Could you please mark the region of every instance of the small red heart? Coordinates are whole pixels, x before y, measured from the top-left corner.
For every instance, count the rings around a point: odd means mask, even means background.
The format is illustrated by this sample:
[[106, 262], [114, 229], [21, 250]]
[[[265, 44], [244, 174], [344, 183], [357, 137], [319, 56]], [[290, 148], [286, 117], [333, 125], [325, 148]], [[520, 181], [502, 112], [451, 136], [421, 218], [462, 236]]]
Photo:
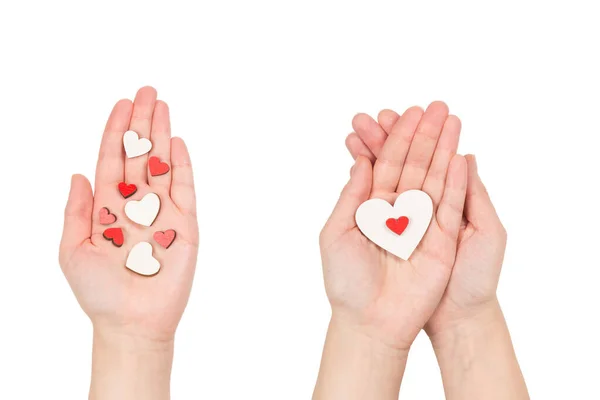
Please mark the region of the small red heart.
[[149, 164], [150, 174], [153, 176], [158, 176], [166, 174], [170, 169], [168, 164], [163, 162], [161, 162], [159, 158], [155, 156], [153, 156], [149, 158]]
[[109, 209], [105, 207], [104, 207], [100, 209], [99, 214], [99, 221], [101, 225], [109, 225], [115, 222], [117, 219], [116, 215], [110, 213]]
[[171, 229], [171, 230], [162, 231], [158, 231], [154, 233], [153, 237], [156, 242], [166, 249], [169, 248], [175, 239], [176, 235], [175, 231]]
[[124, 237], [123, 232], [121, 228], [107, 228], [103, 233], [103, 237], [107, 240], [111, 240], [113, 244], [117, 247], [121, 247], [123, 245], [124, 241]]
[[401, 235], [405, 230], [409, 223], [409, 221], [408, 217], [404, 216], [402, 216], [397, 219], [391, 218], [387, 219], [386, 224], [386, 225], [390, 230], [398, 235]]
[[137, 186], [133, 184], [127, 184], [124, 182], [122, 182], [118, 184], [118, 189], [121, 194], [124, 198], [127, 198], [131, 196], [136, 193], [137, 189]]

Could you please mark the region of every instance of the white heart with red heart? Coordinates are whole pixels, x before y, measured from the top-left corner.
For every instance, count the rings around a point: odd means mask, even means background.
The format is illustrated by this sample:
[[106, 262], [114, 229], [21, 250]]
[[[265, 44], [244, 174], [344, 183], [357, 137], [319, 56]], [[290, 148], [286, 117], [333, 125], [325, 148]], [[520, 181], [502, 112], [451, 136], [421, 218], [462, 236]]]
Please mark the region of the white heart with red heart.
[[[363, 234], [378, 246], [403, 259], [408, 260], [424, 236], [429, 226], [433, 213], [433, 206], [431, 198], [425, 192], [418, 190], [409, 190], [399, 195], [393, 206], [383, 199], [371, 199], [360, 205], [355, 215], [357, 225]], [[398, 230], [399, 234], [390, 229], [386, 223], [390, 218], [397, 219], [401, 217], [408, 217], [408, 224], [404, 230]]]

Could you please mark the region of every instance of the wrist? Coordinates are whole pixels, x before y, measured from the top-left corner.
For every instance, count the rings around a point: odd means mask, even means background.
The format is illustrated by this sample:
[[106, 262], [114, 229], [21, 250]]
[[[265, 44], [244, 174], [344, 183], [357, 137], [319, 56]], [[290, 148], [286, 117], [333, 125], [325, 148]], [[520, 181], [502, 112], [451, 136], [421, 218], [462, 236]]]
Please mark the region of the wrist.
[[447, 349], [456, 349], [456, 346], [473, 343], [480, 341], [487, 341], [499, 334], [503, 335], [506, 330], [506, 323], [500, 306], [496, 298], [470, 310], [458, 313], [433, 326], [428, 326], [426, 330], [436, 353], [443, 352]]
[[93, 335], [93, 342], [94, 348], [100, 348], [104, 351], [133, 355], [140, 354], [152, 355], [153, 354], [172, 354], [174, 346], [174, 337], [157, 338], [149, 336], [136, 334], [119, 329], [115, 329], [103, 327], [94, 326]]
[[328, 336], [332, 335], [336, 337], [342, 338], [345, 343], [351, 344], [355, 350], [365, 353], [370, 353], [382, 357], [398, 360], [406, 360], [410, 349], [410, 345], [403, 346], [399, 346], [392, 344], [381, 338], [378, 334], [368, 327], [353, 323], [341, 316], [334, 313], [331, 318], [328, 330]]
[[348, 400], [370, 398], [385, 399], [397, 399], [400, 385], [404, 371], [409, 350], [400, 349], [390, 346], [367, 333], [362, 329], [335, 316], [332, 317], [327, 334], [320, 371], [313, 399], [341, 399]]
[[430, 337], [442, 375], [447, 398], [471, 398], [497, 400], [495, 399], [528, 399], [527, 390], [515, 355], [507, 325], [498, 302], [494, 301], [479, 309], [471, 312], [463, 318], [455, 319]]
[[444, 310], [443, 315], [434, 315], [423, 328], [434, 345], [437, 343], [441, 344], [450, 337], [458, 337], [462, 336], [469, 337], [476, 336], [487, 330], [492, 329], [498, 325], [504, 323], [504, 317], [499, 302], [495, 296], [487, 301], [471, 307], [467, 309], [460, 309], [452, 311]]
[[92, 367], [92, 379], [90, 391], [90, 399], [98, 400], [115, 398], [128, 399], [138, 399], [136, 398], [163, 400], [169, 398], [170, 386], [170, 377], [173, 358], [173, 340], [158, 340], [140, 336], [136, 336], [116, 330], [94, 328]]

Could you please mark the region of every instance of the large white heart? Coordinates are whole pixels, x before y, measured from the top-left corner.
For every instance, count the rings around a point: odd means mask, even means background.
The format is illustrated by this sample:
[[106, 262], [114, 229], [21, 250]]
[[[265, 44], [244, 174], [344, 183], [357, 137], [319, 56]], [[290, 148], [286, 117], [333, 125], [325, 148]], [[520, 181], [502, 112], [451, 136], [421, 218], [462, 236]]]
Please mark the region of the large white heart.
[[130, 219], [134, 222], [147, 227], [151, 226], [157, 216], [160, 209], [160, 199], [158, 195], [154, 193], [148, 193], [139, 201], [129, 201], [125, 206], [125, 213], [129, 219]]
[[[364, 235], [377, 245], [391, 253], [407, 261], [422, 239], [430, 224], [433, 212], [433, 206], [431, 198], [425, 192], [418, 190], [409, 190], [398, 196], [393, 207], [387, 201], [380, 199], [372, 199], [361, 204], [355, 215], [356, 223]], [[408, 226], [399, 234], [390, 229], [386, 223], [390, 218], [397, 219], [401, 217], [408, 217]]]
[[152, 254], [153, 250], [151, 244], [147, 242], [140, 242], [133, 247], [130, 252], [126, 261], [126, 267], [134, 272], [139, 273], [137, 274], [148, 276], [156, 274], [160, 269], [160, 262], [154, 258]]
[[130, 130], [126, 132], [123, 137], [123, 142], [126, 154], [128, 158], [132, 158], [140, 156], [145, 154], [149, 152], [152, 148], [152, 144], [150, 140], [146, 138], [140, 138], [136, 132]]

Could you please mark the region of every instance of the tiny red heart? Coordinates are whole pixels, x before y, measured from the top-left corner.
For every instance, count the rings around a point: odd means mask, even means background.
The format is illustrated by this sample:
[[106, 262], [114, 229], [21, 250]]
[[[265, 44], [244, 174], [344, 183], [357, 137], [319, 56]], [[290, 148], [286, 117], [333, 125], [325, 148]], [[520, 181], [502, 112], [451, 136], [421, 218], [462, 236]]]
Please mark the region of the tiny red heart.
[[176, 235], [175, 231], [171, 229], [171, 230], [162, 231], [158, 231], [154, 233], [153, 237], [156, 242], [166, 249], [168, 249], [171, 245], [175, 239]]
[[101, 225], [109, 225], [115, 222], [117, 219], [116, 215], [110, 213], [109, 209], [105, 207], [103, 207], [99, 212], [99, 221]]
[[120, 247], [123, 245], [124, 241], [124, 237], [123, 232], [121, 228], [108, 228], [103, 232], [103, 236], [106, 240], [110, 240], [116, 247]]
[[127, 184], [124, 182], [122, 182], [118, 184], [118, 189], [121, 194], [124, 198], [127, 198], [131, 196], [137, 192], [137, 186], [133, 184]]
[[407, 227], [409, 223], [409, 221], [408, 217], [404, 216], [401, 217], [397, 219], [391, 218], [390, 218], [386, 220], [386, 225], [390, 230], [398, 235], [400, 235], [404, 232]]
[[149, 158], [149, 164], [150, 174], [153, 176], [158, 176], [163, 175], [169, 172], [170, 169], [168, 164], [167, 163], [161, 162], [159, 158], [155, 156], [153, 156]]

